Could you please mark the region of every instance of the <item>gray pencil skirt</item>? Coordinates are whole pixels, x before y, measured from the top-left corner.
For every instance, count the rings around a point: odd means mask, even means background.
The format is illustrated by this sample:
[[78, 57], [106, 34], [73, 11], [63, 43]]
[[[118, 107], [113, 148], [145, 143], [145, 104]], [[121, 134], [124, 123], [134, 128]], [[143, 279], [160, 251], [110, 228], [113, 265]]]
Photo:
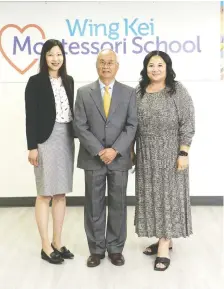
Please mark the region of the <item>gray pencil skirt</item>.
[[74, 158], [74, 139], [71, 135], [71, 124], [65, 123], [59, 123], [55, 122], [55, 124], [52, 133], [48, 139], [44, 143], [38, 144], [38, 166], [33, 168], [34, 170], [36, 181], [37, 194], [44, 196], [53, 196], [59, 194], [64, 194], [72, 192], [73, 184]]

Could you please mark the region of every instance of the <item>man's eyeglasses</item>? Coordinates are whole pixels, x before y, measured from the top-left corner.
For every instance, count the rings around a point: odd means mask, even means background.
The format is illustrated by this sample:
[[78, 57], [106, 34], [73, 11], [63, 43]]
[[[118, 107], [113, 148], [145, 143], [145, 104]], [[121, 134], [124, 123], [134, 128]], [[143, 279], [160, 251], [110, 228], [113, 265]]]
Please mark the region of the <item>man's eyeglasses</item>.
[[116, 62], [111, 61], [107, 62], [102, 61], [99, 63], [100, 67], [106, 67], [104, 66], [111, 67], [116, 64], [114, 63]]

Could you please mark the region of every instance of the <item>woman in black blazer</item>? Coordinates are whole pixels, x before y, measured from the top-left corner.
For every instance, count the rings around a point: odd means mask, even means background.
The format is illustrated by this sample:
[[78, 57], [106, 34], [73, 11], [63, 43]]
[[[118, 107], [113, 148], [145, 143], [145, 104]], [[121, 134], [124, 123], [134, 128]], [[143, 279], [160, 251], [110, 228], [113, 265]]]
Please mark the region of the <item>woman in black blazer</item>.
[[[25, 92], [26, 118], [26, 126], [27, 144], [29, 152], [28, 158], [30, 163], [34, 166], [34, 170], [36, 181], [37, 195], [35, 209], [36, 219], [42, 243], [41, 258], [49, 262], [56, 264], [61, 264], [66, 259], [72, 259], [74, 256], [66, 247], [61, 245], [61, 236], [66, 204], [65, 193], [72, 192], [73, 182], [74, 156], [74, 135], [72, 127], [74, 94], [74, 82], [72, 77], [66, 74], [66, 60], [64, 48], [58, 40], [51, 39], [45, 42], [41, 51], [40, 64], [40, 73], [31, 77], [27, 84]], [[53, 234], [52, 244], [49, 240], [48, 233], [49, 205], [52, 198]]]

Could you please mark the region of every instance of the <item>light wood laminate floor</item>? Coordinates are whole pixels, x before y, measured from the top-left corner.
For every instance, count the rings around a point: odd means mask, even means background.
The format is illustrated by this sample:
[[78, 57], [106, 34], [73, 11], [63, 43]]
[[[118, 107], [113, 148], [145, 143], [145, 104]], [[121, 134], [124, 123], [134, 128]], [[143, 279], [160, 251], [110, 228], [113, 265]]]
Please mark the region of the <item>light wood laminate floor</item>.
[[[86, 267], [86, 260], [89, 255], [83, 223], [83, 207], [70, 207], [67, 208], [63, 234], [64, 243], [75, 255], [75, 259], [65, 261], [63, 265], [52, 265], [40, 259], [40, 241], [34, 217], [34, 208], [0, 208], [0, 289], [126, 289], [224, 289], [223, 274], [223, 223], [224, 216], [222, 207], [192, 207], [194, 235], [188, 239], [174, 239], [174, 249], [171, 255], [171, 266], [166, 272], [157, 272], [153, 270], [154, 258], [142, 254], [143, 249], [156, 239], [138, 238], [134, 231], [133, 221], [134, 217], [134, 207], [128, 207], [128, 236], [124, 252], [126, 262], [124, 266], [118, 267], [111, 264], [107, 257], [102, 261], [100, 266], [93, 268]], [[52, 221], [49, 223], [51, 229]]]

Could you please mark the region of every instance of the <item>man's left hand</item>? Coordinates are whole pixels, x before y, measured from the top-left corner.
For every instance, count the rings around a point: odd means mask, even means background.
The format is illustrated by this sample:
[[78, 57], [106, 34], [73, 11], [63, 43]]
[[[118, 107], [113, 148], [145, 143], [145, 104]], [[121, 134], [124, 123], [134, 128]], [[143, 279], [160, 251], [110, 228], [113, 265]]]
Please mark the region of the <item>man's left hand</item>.
[[114, 160], [117, 155], [117, 151], [116, 151], [112, 148], [106, 148], [108, 149], [104, 149], [102, 152], [101, 151], [99, 155], [101, 159], [104, 163], [108, 165], [109, 164]]

